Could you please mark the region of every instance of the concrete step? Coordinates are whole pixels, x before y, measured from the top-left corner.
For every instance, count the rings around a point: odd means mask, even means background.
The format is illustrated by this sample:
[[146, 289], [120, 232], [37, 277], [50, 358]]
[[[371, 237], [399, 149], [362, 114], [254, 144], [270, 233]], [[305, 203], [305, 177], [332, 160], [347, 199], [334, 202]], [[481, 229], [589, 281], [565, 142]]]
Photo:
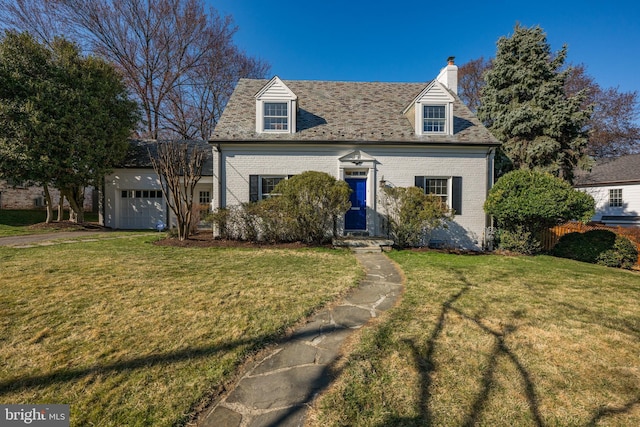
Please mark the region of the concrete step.
[[355, 237], [347, 236], [347, 237], [335, 239], [333, 241], [333, 245], [337, 247], [346, 247], [351, 248], [354, 252], [363, 253], [375, 253], [383, 251], [387, 251], [391, 249], [394, 243], [393, 240], [384, 238], [362, 237]]

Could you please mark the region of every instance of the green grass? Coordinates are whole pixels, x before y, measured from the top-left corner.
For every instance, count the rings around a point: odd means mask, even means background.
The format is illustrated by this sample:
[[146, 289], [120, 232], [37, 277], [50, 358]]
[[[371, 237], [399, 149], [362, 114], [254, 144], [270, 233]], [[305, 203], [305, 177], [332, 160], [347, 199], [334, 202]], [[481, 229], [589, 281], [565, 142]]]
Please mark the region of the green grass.
[[[0, 209], [0, 237], [48, 232], [57, 231], [51, 228], [38, 230], [30, 229], [28, 226], [46, 221], [46, 211], [42, 210], [8, 210]], [[85, 213], [85, 220], [88, 222], [97, 222], [98, 218], [98, 213]], [[65, 219], [68, 219], [68, 213], [66, 213]], [[65, 229], [61, 229], [63, 232]]]
[[169, 426], [185, 422], [195, 407], [231, 379], [239, 364], [259, 348], [279, 337], [291, 326], [320, 306], [337, 298], [358, 281], [362, 273], [353, 256], [347, 251], [315, 249], [308, 250], [184, 248], [154, 246], [150, 243], [153, 237], [133, 237], [128, 238], [24, 249], [0, 248], [0, 403], [58, 403], [71, 404], [71, 426]]
[[352, 345], [352, 353], [335, 369], [339, 379], [317, 402], [310, 416], [310, 426], [619, 426], [640, 425], [640, 274], [545, 256], [532, 257], [468, 256], [404, 251], [390, 253], [406, 274], [406, 291], [399, 306], [389, 312], [372, 328], [364, 330]]

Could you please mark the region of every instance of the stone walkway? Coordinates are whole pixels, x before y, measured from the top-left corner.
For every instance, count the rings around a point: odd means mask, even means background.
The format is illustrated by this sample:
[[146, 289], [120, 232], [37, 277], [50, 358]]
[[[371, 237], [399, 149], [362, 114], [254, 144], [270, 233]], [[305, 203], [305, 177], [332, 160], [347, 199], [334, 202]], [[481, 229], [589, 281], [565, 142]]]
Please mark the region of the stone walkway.
[[337, 361], [343, 341], [355, 330], [362, 327], [372, 318], [395, 305], [403, 291], [402, 276], [393, 263], [384, 254], [380, 253], [356, 253], [356, 257], [365, 269], [366, 276], [358, 288], [354, 290], [340, 303], [313, 316], [284, 342], [266, 352], [260, 360], [247, 368], [233, 388], [201, 414], [195, 425], [202, 427], [262, 427], [273, 426], [290, 427], [303, 425], [306, 411], [316, 395], [327, 387], [332, 379], [332, 366]]

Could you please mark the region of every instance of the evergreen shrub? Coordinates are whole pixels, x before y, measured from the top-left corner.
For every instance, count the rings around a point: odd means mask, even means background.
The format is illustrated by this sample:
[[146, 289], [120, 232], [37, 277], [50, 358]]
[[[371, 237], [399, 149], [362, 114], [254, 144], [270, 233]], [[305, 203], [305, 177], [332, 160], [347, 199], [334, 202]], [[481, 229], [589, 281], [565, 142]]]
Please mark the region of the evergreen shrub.
[[583, 233], [570, 233], [561, 237], [559, 241], [553, 249], [552, 254], [556, 256], [566, 258], [613, 267], [630, 269], [637, 261], [638, 253], [634, 244], [627, 238], [623, 236], [616, 236], [616, 234], [608, 230], [594, 230]]
[[503, 229], [498, 231], [498, 246], [500, 249], [526, 255], [532, 255], [541, 251], [541, 244], [530, 231], [526, 231], [523, 227], [518, 227], [514, 230]]
[[415, 187], [382, 187], [382, 193], [383, 197], [382, 202], [387, 218], [390, 237], [394, 240], [395, 244], [401, 248], [421, 246], [427, 240], [430, 232], [437, 227], [447, 228], [446, 221], [451, 221], [454, 217], [454, 213], [438, 196], [425, 194], [421, 188]]
[[350, 206], [349, 197], [351, 190], [346, 182], [337, 180], [330, 175], [322, 172], [308, 171], [282, 181], [274, 188], [272, 196], [263, 200], [216, 210], [209, 218], [216, 228], [220, 237], [236, 240], [263, 241], [274, 243], [299, 241], [316, 244], [324, 243], [337, 235], [337, 223]]

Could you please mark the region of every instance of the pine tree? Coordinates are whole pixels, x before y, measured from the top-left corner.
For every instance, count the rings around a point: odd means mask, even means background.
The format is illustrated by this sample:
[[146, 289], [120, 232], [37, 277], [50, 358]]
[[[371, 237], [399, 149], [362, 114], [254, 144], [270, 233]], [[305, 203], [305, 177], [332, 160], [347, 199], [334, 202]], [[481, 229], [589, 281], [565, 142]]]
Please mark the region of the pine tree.
[[486, 84], [482, 94], [482, 103], [478, 110], [478, 117], [486, 123], [491, 131], [503, 144], [502, 149], [516, 169], [533, 169], [545, 171], [571, 182], [576, 167], [587, 167], [589, 162], [586, 150], [588, 139], [586, 128], [591, 112], [590, 108], [583, 108], [584, 93], [579, 93], [570, 97], [565, 94], [565, 82], [571, 69], [563, 69], [567, 52], [566, 45], [553, 55], [544, 32], [540, 27], [526, 28], [516, 24], [513, 36], [499, 38], [496, 57], [492, 69], [486, 73]]

